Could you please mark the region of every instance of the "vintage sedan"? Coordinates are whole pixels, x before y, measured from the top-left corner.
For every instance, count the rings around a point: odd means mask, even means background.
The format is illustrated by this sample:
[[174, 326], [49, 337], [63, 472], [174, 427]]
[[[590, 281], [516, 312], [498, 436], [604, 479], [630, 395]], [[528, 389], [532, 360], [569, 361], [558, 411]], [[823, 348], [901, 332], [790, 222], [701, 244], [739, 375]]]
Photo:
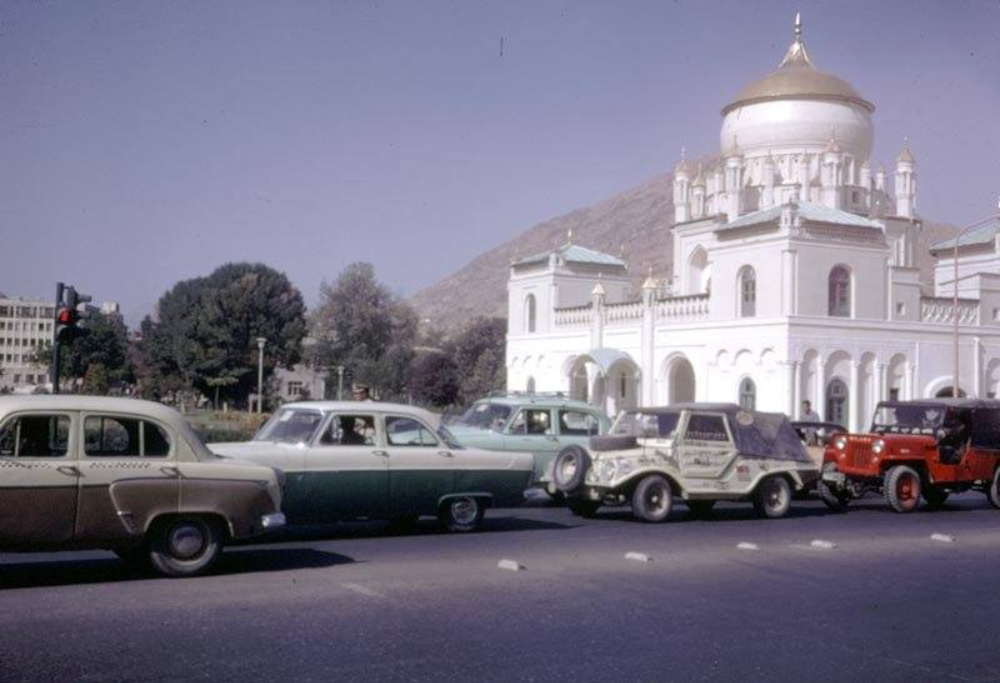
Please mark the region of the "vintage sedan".
[[566, 447], [557, 458], [554, 467], [554, 483], [566, 493], [571, 511], [582, 516], [592, 516], [601, 505], [630, 504], [635, 517], [648, 522], [664, 522], [670, 515], [675, 500], [681, 499], [694, 514], [706, 514], [717, 501], [750, 501], [763, 518], [778, 518], [787, 514], [794, 494], [800, 494], [813, 487], [819, 476], [819, 465], [813, 461], [785, 415], [744, 410], [733, 404], [693, 404], [624, 411], [615, 422], [610, 436], [592, 438], [589, 450], [576, 446]]
[[402, 525], [413, 523], [420, 515], [436, 515], [447, 530], [468, 532], [478, 526], [487, 507], [519, 505], [533, 473], [533, 457], [528, 453], [495, 452], [462, 446], [441, 424], [439, 416], [412, 406], [367, 401], [363, 402], [309, 401], [287, 404], [277, 411], [250, 442], [209, 444], [220, 455], [282, 468], [287, 477], [284, 509], [291, 523], [312, 523], [359, 519], [388, 519]]
[[246, 539], [285, 524], [280, 508], [280, 474], [268, 466], [230, 464], [209, 451], [178, 412], [159, 404], [131, 399], [76, 396], [0, 396], [0, 547], [12, 550], [38, 550], [100, 548], [112, 550], [129, 563], [151, 564], [159, 573], [174, 577], [195, 575], [210, 570], [228, 539]]
[[533, 484], [543, 488], [552, 497], [562, 496], [552, 481], [552, 463], [561, 449], [570, 445], [587, 446], [590, 436], [605, 435], [610, 427], [610, 421], [602, 410], [585, 402], [569, 399], [560, 394], [517, 393], [513, 392], [478, 400], [462, 413], [447, 422], [448, 430], [464, 445], [493, 450], [530, 452], [536, 457]]

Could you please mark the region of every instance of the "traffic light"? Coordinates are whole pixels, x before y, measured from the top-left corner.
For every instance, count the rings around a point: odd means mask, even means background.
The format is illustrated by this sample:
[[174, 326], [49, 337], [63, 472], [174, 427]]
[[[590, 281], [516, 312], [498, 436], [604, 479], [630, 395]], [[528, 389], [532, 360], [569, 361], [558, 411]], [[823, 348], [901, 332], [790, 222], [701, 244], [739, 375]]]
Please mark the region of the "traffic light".
[[88, 332], [82, 321], [91, 315], [95, 308], [85, 304], [92, 300], [92, 296], [78, 293], [73, 286], [57, 288], [57, 293], [61, 290], [62, 295], [57, 304], [55, 326], [55, 340], [59, 342], [67, 342]]

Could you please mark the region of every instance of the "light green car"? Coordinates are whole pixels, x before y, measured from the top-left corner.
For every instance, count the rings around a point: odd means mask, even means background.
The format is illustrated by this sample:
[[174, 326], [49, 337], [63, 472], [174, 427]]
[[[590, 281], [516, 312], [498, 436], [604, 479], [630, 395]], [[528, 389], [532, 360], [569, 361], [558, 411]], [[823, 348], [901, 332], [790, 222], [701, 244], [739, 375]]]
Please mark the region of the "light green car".
[[464, 445], [500, 451], [524, 451], [532, 453], [536, 459], [532, 484], [544, 488], [549, 495], [555, 497], [560, 495], [552, 481], [552, 467], [557, 454], [569, 445], [587, 446], [590, 437], [606, 434], [610, 428], [610, 422], [603, 411], [583, 401], [573, 400], [557, 395], [511, 393], [482, 399], [475, 402], [461, 415], [446, 421], [450, 432]]

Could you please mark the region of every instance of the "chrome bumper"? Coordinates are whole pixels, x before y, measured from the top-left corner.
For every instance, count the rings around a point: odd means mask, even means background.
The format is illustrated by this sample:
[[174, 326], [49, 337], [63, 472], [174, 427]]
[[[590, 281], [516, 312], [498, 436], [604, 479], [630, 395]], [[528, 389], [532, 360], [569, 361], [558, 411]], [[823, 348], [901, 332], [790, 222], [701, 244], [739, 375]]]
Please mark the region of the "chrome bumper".
[[286, 525], [286, 516], [282, 513], [279, 512], [262, 516], [261, 520], [261, 524], [263, 528], [268, 530], [280, 528]]

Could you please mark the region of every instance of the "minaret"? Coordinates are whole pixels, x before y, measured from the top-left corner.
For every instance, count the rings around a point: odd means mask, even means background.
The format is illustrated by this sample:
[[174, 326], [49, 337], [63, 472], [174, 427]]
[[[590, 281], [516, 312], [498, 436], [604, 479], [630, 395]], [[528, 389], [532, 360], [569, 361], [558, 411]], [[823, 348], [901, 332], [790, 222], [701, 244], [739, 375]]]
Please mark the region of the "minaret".
[[841, 208], [842, 200], [843, 159], [841, 149], [834, 136], [830, 140], [822, 158], [823, 163], [821, 176], [822, 188], [822, 202], [825, 207], [837, 209]]
[[674, 170], [673, 200], [675, 212], [675, 223], [681, 223], [690, 220], [691, 216], [690, 198], [689, 194], [690, 184], [690, 171], [685, 158], [685, 151], [682, 147], [681, 154], [681, 158]]
[[706, 189], [706, 185], [703, 172], [699, 165], [699, 171], [691, 187], [691, 217], [694, 219], [699, 219], [704, 217], [706, 213], [705, 199]]
[[774, 160], [770, 152], [769, 152], [762, 165], [762, 183], [763, 187], [762, 191], [760, 208], [762, 209], [771, 207], [775, 204], [774, 189], [776, 169]]
[[725, 160], [725, 179], [726, 201], [725, 209], [728, 221], [734, 221], [741, 213], [742, 167], [742, 156], [739, 149], [738, 142], [734, 136], [733, 151]]
[[916, 191], [916, 161], [909, 148], [908, 140], [904, 140], [904, 146], [896, 161], [895, 185], [896, 205], [896, 212], [898, 216], [909, 218], [915, 217]]
[[872, 179], [871, 168], [868, 160], [865, 160], [861, 166], [859, 183], [862, 188], [861, 199], [861, 206], [851, 207], [855, 209], [862, 208], [871, 208]]
[[874, 183], [874, 188], [876, 191], [884, 193], [885, 191], [886, 170], [881, 164], [878, 170], [875, 175]]

